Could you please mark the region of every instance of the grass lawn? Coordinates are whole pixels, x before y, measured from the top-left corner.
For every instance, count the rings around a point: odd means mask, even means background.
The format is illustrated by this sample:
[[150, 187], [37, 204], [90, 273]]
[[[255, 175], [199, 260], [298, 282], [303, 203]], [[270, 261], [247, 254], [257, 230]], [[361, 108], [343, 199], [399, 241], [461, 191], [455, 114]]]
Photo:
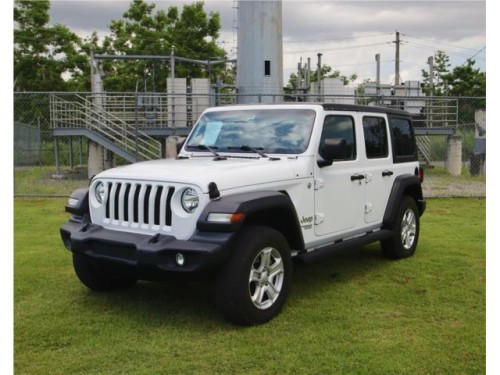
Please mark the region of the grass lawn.
[[68, 167], [61, 167], [61, 173], [67, 178], [61, 179], [53, 179], [51, 175], [55, 175], [56, 171], [55, 167], [50, 167], [44, 166], [42, 167], [17, 167], [14, 171], [14, 189], [16, 196], [52, 196], [67, 197], [74, 190], [88, 185], [88, 180], [85, 173], [68, 173]]
[[89, 292], [77, 279], [72, 269], [70, 253], [63, 248], [57, 229], [68, 217], [63, 211], [64, 199], [16, 199], [14, 203], [14, 368], [16, 374], [319, 374], [479, 374], [485, 372], [486, 342], [486, 286], [485, 263], [486, 201], [482, 199], [434, 199], [428, 201], [428, 210], [423, 217], [420, 242], [414, 257], [399, 261], [382, 259], [378, 244], [341, 254], [321, 263], [312, 265], [296, 265], [290, 297], [281, 315], [268, 324], [249, 328], [236, 327], [224, 321], [216, 310], [210, 285], [195, 283], [183, 285], [140, 282], [136, 287], [127, 291], [105, 294]]

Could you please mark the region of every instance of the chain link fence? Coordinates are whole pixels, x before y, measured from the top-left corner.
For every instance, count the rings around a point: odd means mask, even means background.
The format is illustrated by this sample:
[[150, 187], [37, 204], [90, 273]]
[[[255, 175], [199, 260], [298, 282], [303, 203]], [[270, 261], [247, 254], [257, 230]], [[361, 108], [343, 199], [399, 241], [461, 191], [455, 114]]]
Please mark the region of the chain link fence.
[[[165, 136], [186, 134], [204, 109], [214, 105], [222, 105], [248, 101], [267, 103], [290, 102], [321, 102], [384, 106], [406, 110], [412, 114], [417, 134], [421, 164], [425, 167], [424, 192], [425, 197], [486, 197], [486, 125], [485, 118], [486, 98], [457, 98], [345, 96], [311, 96], [299, 95], [242, 97], [235, 94], [203, 95], [173, 95], [153, 93], [107, 93], [97, 98], [90, 93], [14, 93], [14, 196], [66, 196], [75, 188], [88, 184], [87, 167], [89, 140], [85, 135], [60, 132], [65, 125], [57, 122], [54, 113], [57, 109], [53, 104], [56, 99], [75, 102], [76, 98], [82, 98], [86, 101], [98, 101], [103, 109], [140, 132], [145, 132], [165, 145]], [[114, 157], [114, 165], [129, 162], [119, 157]], [[459, 163], [449, 159], [458, 152]]]

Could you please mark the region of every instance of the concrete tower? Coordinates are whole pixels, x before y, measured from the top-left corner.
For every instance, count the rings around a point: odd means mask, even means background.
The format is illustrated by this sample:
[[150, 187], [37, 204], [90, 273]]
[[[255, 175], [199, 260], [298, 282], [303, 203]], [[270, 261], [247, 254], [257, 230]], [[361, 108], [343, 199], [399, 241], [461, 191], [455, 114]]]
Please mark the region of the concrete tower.
[[240, 96], [238, 100], [241, 103], [252, 103], [261, 102], [268, 103], [282, 101], [282, 97], [274, 97], [265, 95], [283, 95], [283, 58], [282, 35], [282, 0], [258, 1], [238, 0], [238, 38], [237, 61], [237, 85]]

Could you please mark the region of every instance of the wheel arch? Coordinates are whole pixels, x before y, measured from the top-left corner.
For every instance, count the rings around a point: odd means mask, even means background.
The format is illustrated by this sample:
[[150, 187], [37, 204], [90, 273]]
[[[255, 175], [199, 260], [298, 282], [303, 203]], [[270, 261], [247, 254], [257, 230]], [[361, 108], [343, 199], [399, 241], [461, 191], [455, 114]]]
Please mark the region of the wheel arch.
[[[258, 192], [244, 193], [222, 197], [209, 203], [202, 213], [197, 223], [197, 230], [205, 232], [237, 232], [241, 227], [258, 225], [269, 227], [275, 229], [283, 235], [288, 243], [290, 249], [301, 251], [304, 250], [304, 242], [300, 225], [296, 211], [292, 201], [286, 193], [274, 191], [262, 191]], [[208, 219], [209, 213], [238, 213], [244, 213], [244, 218], [241, 222], [235, 223], [210, 223]]]
[[75, 222], [83, 222], [87, 223], [90, 222], [89, 192], [89, 187], [79, 188], [72, 192], [65, 207], [65, 211], [71, 214], [70, 221]]
[[383, 224], [385, 227], [390, 226], [393, 224], [397, 214], [400, 203], [404, 196], [411, 196], [415, 201], [419, 211], [419, 216], [422, 216], [426, 207], [422, 192], [421, 183], [417, 176], [409, 174], [405, 174], [397, 177], [394, 182], [389, 198], [383, 220]]

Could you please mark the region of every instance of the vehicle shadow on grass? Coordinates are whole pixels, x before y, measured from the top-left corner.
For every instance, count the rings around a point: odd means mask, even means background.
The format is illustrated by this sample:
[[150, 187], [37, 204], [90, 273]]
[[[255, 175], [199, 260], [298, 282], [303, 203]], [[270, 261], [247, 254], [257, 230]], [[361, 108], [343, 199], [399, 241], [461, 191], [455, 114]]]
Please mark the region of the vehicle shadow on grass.
[[373, 244], [362, 247], [346, 249], [340, 250], [328, 257], [317, 261], [309, 262], [303, 262], [299, 260], [294, 262], [293, 288], [293, 294], [300, 298], [300, 294], [309, 295], [313, 293], [322, 293], [321, 285], [341, 284], [351, 282], [355, 279], [358, 283], [367, 278], [379, 269], [386, 267], [388, 263], [393, 262], [383, 257], [379, 244]]
[[85, 300], [90, 307], [99, 310], [103, 304], [109, 309], [116, 310], [117, 317], [122, 316], [129, 320], [135, 320], [139, 322], [147, 321], [147, 326], [160, 326], [177, 325], [185, 323], [191, 325], [207, 321], [224, 322], [223, 318], [218, 313], [212, 288], [212, 283], [205, 280], [195, 280], [186, 282], [161, 282], [140, 281], [134, 286], [128, 289], [110, 292], [93, 292], [89, 290], [85, 291]]
[[[100, 293], [85, 291], [84, 304], [98, 312], [104, 307], [108, 310], [116, 310], [115, 314], [118, 318], [122, 316], [140, 323], [146, 321], [148, 326], [159, 326], [164, 327], [184, 325], [188, 327], [196, 326], [200, 327], [215, 326], [235, 329], [234, 325], [225, 321], [217, 308], [215, 291], [213, 279], [208, 278], [187, 281], [171, 281], [163, 283], [141, 281], [132, 288], [120, 291]], [[353, 282], [360, 283], [369, 282], [369, 277], [378, 269], [383, 269], [390, 261], [385, 259], [382, 255], [378, 243], [360, 248], [342, 250], [321, 261], [309, 263], [304, 263], [298, 260], [294, 261], [293, 270], [292, 286], [285, 309], [292, 309], [304, 299], [320, 298], [332, 284], [340, 285]]]

